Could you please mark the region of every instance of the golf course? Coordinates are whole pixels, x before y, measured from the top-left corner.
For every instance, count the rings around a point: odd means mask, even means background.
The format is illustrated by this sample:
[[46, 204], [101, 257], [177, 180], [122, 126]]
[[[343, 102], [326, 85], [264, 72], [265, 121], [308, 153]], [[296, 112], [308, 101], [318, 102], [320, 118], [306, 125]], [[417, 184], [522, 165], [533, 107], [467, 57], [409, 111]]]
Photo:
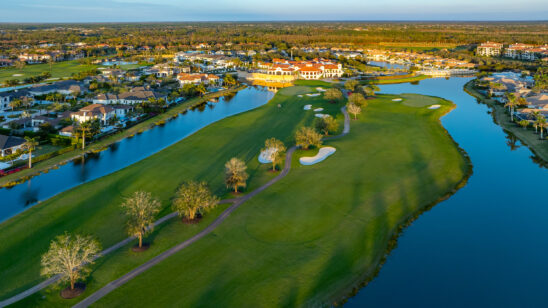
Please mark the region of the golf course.
[[[316, 155], [318, 149], [296, 150], [289, 174], [264, 191], [245, 202], [211, 233], [143, 273], [98, 301], [96, 306], [250, 306], [254, 307], [331, 305], [338, 302], [375, 274], [396, 234], [402, 225], [458, 188], [469, 173], [471, 166], [441, 124], [439, 118], [453, 108], [453, 104], [443, 99], [418, 95], [389, 95], [377, 94], [351, 123], [351, 133], [341, 138], [325, 141], [324, 145], [336, 148], [336, 152], [318, 164], [304, 166], [299, 163], [299, 157]], [[45, 280], [40, 275], [40, 259], [54, 237], [65, 232], [94, 235], [105, 249], [126, 238], [125, 217], [120, 208], [123, 199], [139, 189], [150, 192], [163, 203], [158, 218], [170, 214], [172, 197], [181, 183], [191, 180], [205, 181], [216, 195], [222, 198], [234, 198], [224, 185], [224, 163], [234, 156], [246, 162], [249, 178], [244, 194], [253, 191], [276, 176], [269, 165], [258, 163], [258, 156], [267, 138], [276, 137], [288, 147], [295, 145], [294, 134], [301, 126], [311, 126], [315, 118], [314, 111], [302, 109], [307, 103], [335, 117], [342, 132], [343, 114], [339, 111], [345, 102], [329, 103], [321, 96], [303, 95], [317, 92], [316, 87], [330, 88], [330, 83], [300, 81], [296, 86], [279, 90], [269, 103], [256, 109], [216, 122], [181, 141], [133, 165], [55, 196], [0, 224], [0, 300], [8, 298]], [[156, 228], [146, 240], [152, 244], [149, 250], [141, 253], [132, 252], [129, 245], [99, 259], [92, 267], [85, 292], [78, 298], [66, 300], [59, 297], [59, 287], [48, 288], [19, 302], [15, 306], [72, 306], [107, 284], [170, 248], [197, 234], [215, 220], [230, 204], [220, 204], [197, 224], [184, 224], [178, 219], [172, 219]], [[431, 105], [440, 105], [440, 109], [427, 109]]]

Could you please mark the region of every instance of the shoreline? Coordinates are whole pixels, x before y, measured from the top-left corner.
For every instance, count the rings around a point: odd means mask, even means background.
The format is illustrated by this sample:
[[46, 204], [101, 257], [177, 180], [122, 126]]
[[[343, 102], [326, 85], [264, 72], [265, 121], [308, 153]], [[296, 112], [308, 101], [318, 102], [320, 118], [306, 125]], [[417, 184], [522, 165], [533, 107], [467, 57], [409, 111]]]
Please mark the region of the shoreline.
[[4, 188], [6, 189], [21, 184], [34, 177], [47, 172], [80, 157], [90, 153], [97, 153], [105, 150], [110, 146], [124, 139], [133, 137], [135, 134], [139, 134], [156, 126], [162, 125], [162, 121], [167, 121], [190, 109], [194, 108], [204, 103], [209, 99], [218, 97], [228, 93], [237, 92], [247, 87], [243, 85], [238, 87], [204, 95], [203, 97], [194, 98], [188, 101], [175, 106], [163, 113], [157, 115], [133, 126], [128, 129], [106, 137], [98, 142], [90, 144], [85, 150], [77, 149], [51, 158], [37, 163], [30, 169], [26, 169], [0, 178], [0, 189]]
[[[438, 119], [439, 124], [443, 129], [445, 133], [455, 145], [457, 149], [464, 159], [466, 170], [462, 180], [457, 183], [454, 188], [444, 194], [437, 199], [430, 203], [425, 205], [417, 211], [408, 215], [402, 219], [391, 233], [387, 234], [386, 249], [378, 254], [372, 267], [364, 274], [359, 278], [354, 279], [345, 290], [340, 292], [329, 299], [329, 304], [337, 307], [342, 306], [351, 298], [355, 296], [364, 288], [377, 277], [380, 271], [393, 249], [397, 247], [398, 240], [405, 230], [409, 226], [424, 213], [427, 212], [440, 203], [448, 199], [456, 193], [467, 184], [469, 179], [473, 174], [473, 165], [468, 154], [454, 139], [441, 122], [442, 117], [450, 113], [456, 106], [451, 100], [450, 102], [453, 104], [451, 109], [441, 115]], [[443, 98], [439, 98], [448, 101]]]
[[477, 99], [481, 103], [486, 105], [490, 108], [493, 119], [496, 124], [502, 128], [505, 132], [514, 136], [520, 141], [522, 145], [528, 148], [534, 155], [541, 160], [536, 163], [548, 169], [548, 147], [547, 140], [541, 140], [537, 135], [529, 129], [529, 125], [525, 130], [514, 122], [510, 122], [510, 117], [507, 113], [505, 107], [499, 103], [492, 100], [486, 97], [482, 94], [478, 92], [473, 83], [475, 79], [465, 84], [463, 90], [468, 94]]

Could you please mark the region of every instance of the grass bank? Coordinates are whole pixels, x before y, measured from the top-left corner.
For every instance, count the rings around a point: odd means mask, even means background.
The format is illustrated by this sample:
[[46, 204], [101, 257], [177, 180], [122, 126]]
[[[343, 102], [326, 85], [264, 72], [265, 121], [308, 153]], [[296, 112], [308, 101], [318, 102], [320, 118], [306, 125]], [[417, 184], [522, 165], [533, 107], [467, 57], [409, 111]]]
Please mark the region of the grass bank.
[[77, 60], [72, 60], [70, 61], [65, 61], [53, 63], [50, 70], [50, 64], [36, 64], [26, 65], [22, 70], [14, 67], [4, 68], [0, 69], [0, 84], [7, 80], [17, 79], [22, 82], [26, 77], [27, 78], [40, 75], [44, 72], [48, 72], [51, 74], [51, 78], [66, 78], [71, 77], [72, 74], [95, 69], [99, 66], [95, 65], [80, 64]]
[[[293, 167], [288, 176], [238, 209], [231, 217], [210, 235], [166, 260], [108, 295], [95, 305], [102, 307], [134, 305], [159, 306], [242, 306], [265, 307], [294, 306], [322, 306], [332, 304], [374, 274], [399, 227], [415, 215], [457, 189], [470, 170], [469, 165], [439, 121], [439, 117], [451, 109], [452, 103], [437, 98], [440, 109], [431, 111], [425, 107], [413, 107], [392, 101], [394, 95], [380, 95], [377, 99], [371, 100], [365, 113], [356, 121], [352, 121], [352, 130], [348, 136], [326, 143], [338, 149], [336, 153], [318, 165], [302, 166], [297, 162], [300, 156], [314, 155], [316, 151], [299, 151], [293, 161]], [[418, 96], [407, 96], [408, 100], [425, 98]], [[297, 100], [292, 100], [294, 104], [303, 104]]]
[[[272, 178], [275, 174], [268, 171], [270, 166], [258, 164], [257, 157], [266, 138], [275, 137], [289, 144], [297, 128], [314, 120], [313, 111], [306, 112], [301, 108], [306, 103], [324, 105], [326, 113], [338, 114], [340, 106], [325, 103], [321, 97], [309, 97], [297, 98], [295, 93], [306, 93], [315, 92], [314, 87], [303, 87], [281, 89], [270, 103], [255, 110], [222, 120], [204, 128], [180, 142], [126, 168], [96, 180], [84, 184], [51, 198], [0, 224], [0, 277], [0, 298], [4, 299], [43, 280], [39, 273], [40, 255], [46, 251], [50, 241], [56, 236], [66, 231], [95, 235], [106, 248], [125, 238], [125, 219], [120, 210], [122, 200], [137, 190], [149, 191], [162, 202], [163, 209], [158, 218], [170, 212], [171, 199], [177, 188], [182, 182], [195, 179], [206, 181], [218, 196], [228, 196], [224, 181], [224, 162], [235, 156], [246, 161], [250, 175], [248, 190], [252, 190]], [[130, 267], [137, 264], [113, 254], [114, 262], [102, 267], [104, 274], [90, 278], [105, 282], [117, 278], [129, 267], [120, 264], [128, 261]], [[166, 235], [169, 245], [192, 235], [191, 231], [177, 238]], [[149, 257], [164, 250], [164, 246], [154, 244]], [[89, 292], [100, 284], [90, 284]], [[195, 231], [205, 226], [205, 222]]]
[[465, 84], [464, 89], [467, 93], [476, 98], [481, 102], [487, 105], [491, 108], [495, 122], [503, 128], [507, 132], [515, 136], [525, 145], [529, 147], [534, 154], [543, 161], [539, 162], [548, 167], [548, 140], [540, 140], [540, 134], [535, 132], [534, 128], [530, 126], [526, 129], [524, 129], [516, 123], [512, 122], [508, 110], [501, 104], [489, 98], [477, 91], [474, 85], [474, 80], [473, 80]]
[[398, 83], [415, 82], [426, 79], [430, 77], [426, 75], [417, 75], [415, 76], [408, 76], [400, 78], [394, 78], [393, 76], [389, 76], [392, 78], [384, 78], [380, 77], [376, 78], [373, 78], [369, 80], [361, 80], [360, 83], [363, 84], [394, 84]]
[[237, 88], [208, 94], [200, 98], [194, 98], [172, 108], [163, 113], [139, 123], [132, 127], [101, 139], [87, 146], [85, 150], [78, 148], [74, 150], [34, 164], [32, 169], [26, 169], [16, 173], [5, 176], [0, 178], [0, 187], [8, 186], [12, 186], [29, 178], [58, 165], [72, 160], [87, 153], [100, 151], [113, 144], [121, 140], [154, 127], [158, 122], [165, 121], [175, 116], [184, 111], [199, 105], [207, 101], [212, 98], [221, 96], [230, 92], [236, 92], [244, 87]]

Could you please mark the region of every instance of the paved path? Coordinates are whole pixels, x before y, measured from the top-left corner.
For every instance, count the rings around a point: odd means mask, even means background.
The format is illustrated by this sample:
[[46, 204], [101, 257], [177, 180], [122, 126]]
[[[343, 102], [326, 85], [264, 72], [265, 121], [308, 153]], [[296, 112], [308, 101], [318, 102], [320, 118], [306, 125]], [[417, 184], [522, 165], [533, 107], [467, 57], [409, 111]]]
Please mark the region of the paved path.
[[[234, 203], [218, 217], [206, 228], [191, 238], [177, 245], [146, 262], [118, 279], [111, 282], [74, 306], [72, 307], [87, 307], [114, 290], [153, 266], [212, 232], [216, 228], [235, 210], [242, 204], [254, 196], [260, 193], [284, 177], [289, 173], [291, 167], [292, 155], [298, 147], [292, 146], [286, 153], [286, 157], [284, 167], [280, 173], [274, 178], [252, 192], [241, 197], [221, 200], [219, 203], [223, 204], [230, 203]], [[10, 298], [0, 302], [0, 307], [5, 307], [25, 298], [51, 285], [59, 280], [60, 276], [56, 275], [41, 283]], [[343, 131], [340, 135], [323, 138], [325, 140], [331, 140], [340, 138], [348, 134], [350, 130], [350, 118], [344, 106], [340, 109], [344, 115], [344, 126]], [[128, 244], [136, 238], [134, 237], [129, 237], [104, 250], [99, 254], [95, 256], [93, 260], [110, 253]], [[157, 226], [176, 216], [178, 216], [176, 211], [161, 218], [153, 224]]]

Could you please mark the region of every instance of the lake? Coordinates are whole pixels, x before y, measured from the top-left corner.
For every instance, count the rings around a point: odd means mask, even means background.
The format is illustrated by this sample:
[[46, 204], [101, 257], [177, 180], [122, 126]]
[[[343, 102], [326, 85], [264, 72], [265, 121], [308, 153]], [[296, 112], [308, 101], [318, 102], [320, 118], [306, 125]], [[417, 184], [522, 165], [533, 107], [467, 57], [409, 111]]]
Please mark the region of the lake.
[[219, 102], [211, 103], [187, 112], [161, 126], [157, 126], [133, 137], [124, 139], [100, 153], [87, 155], [83, 158], [79, 158], [58, 168], [32, 178], [28, 181], [10, 188], [0, 188], [0, 221], [3, 221], [21, 212], [30, 206], [47, 199], [59, 193], [83, 183], [93, 180], [119, 170], [145, 158], [177, 142], [204, 127], [221, 119], [256, 108], [265, 104], [272, 98], [274, 94], [261, 87], [249, 87], [231, 96], [220, 97]]
[[450, 198], [419, 217], [399, 238], [397, 247], [391, 252], [379, 274], [370, 284], [347, 302], [347, 307], [548, 307], [548, 302], [548, 232], [545, 227], [548, 217], [548, 171], [535, 163], [532, 152], [494, 123], [489, 108], [464, 92], [463, 87], [470, 78], [439, 78], [420, 81], [418, 85], [400, 84], [380, 86], [382, 93], [416, 93], [443, 97], [454, 102], [458, 107], [440, 120], [451, 135], [470, 156], [474, 172], [467, 185]]

